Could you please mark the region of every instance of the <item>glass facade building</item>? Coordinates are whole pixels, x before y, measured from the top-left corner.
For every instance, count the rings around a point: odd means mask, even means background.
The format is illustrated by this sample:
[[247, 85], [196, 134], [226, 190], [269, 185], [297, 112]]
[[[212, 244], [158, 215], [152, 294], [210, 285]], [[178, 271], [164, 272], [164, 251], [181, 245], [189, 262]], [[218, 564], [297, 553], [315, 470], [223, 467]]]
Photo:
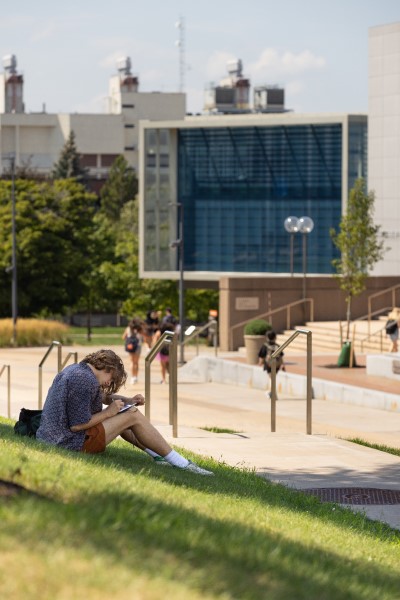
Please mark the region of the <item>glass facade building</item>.
[[[251, 115], [248, 119], [211, 117], [167, 124], [146, 123], [143, 130], [144, 153], [141, 174], [142, 271], [144, 275], [177, 271], [178, 250], [171, 248], [171, 243], [179, 237], [179, 220], [183, 218], [184, 244], [184, 273], [214, 274], [233, 273], [288, 273], [290, 268], [290, 250], [289, 235], [283, 227], [287, 216], [310, 216], [314, 222], [314, 231], [308, 235], [307, 273], [332, 274], [331, 260], [337, 256], [329, 234], [331, 227], [337, 230], [348, 193], [357, 177], [367, 177], [367, 117], [346, 115], [296, 119], [295, 115], [258, 117]], [[303, 272], [301, 233], [294, 237], [294, 272]]]

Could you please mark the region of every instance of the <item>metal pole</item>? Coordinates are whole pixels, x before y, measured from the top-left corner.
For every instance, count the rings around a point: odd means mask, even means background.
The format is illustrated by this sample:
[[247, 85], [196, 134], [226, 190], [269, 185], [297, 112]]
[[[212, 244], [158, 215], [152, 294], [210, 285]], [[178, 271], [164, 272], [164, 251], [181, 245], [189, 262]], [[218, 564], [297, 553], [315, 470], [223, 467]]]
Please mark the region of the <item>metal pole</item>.
[[11, 388], [10, 369], [10, 365], [7, 365], [7, 400], [8, 414], [8, 418], [11, 418]]
[[294, 274], [294, 233], [290, 233], [290, 271], [292, 278]]
[[303, 232], [303, 285], [303, 299], [307, 298], [306, 297], [306, 281], [307, 261], [307, 234]]
[[180, 350], [180, 363], [181, 365], [185, 363], [184, 356], [184, 330], [185, 326], [184, 303], [184, 213], [183, 204], [180, 202], [178, 206], [179, 210], [179, 237], [180, 241], [179, 250], [179, 266], [180, 270], [179, 291], [179, 304], [180, 326], [179, 336]]
[[18, 312], [17, 307], [18, 304], [17, 299], [17, 266], [16, 243], [16, 210], [15, 187], [15, 157], [11, 157], [12, 187], [11, 186], [12, 206], [12, 317], [13, 327], [12, 342], [13, 346], [17, 346], [17, 316]]
[[169, 419], [172, 426], [172, 434], [174, 438], [178, 437], [177, 410], [178, 397], [177, 392], [177, 387], [178, 383], [177, 379], [177, 336], [174, 334], [170, 343], [170, 354], [169, 377]]
[[276, 432], [276, 401], [277, 397], [276, 388], [276, 358], [272, 358], [271, 363], [271, 371], [270, 375], [271, 385], [271, 432]]
[[146, 360], [145, 361], [145, 415], [148, 420], [150, 420], [150, 416], [151, 396], [150, 398], [151, 383], [150, 379], [151, 375], [151, 362]]
[[312, 332], [308, 330], [307, 335], [307, 413], [306, 417], [307, 423], [307, 434], [312, 434]]

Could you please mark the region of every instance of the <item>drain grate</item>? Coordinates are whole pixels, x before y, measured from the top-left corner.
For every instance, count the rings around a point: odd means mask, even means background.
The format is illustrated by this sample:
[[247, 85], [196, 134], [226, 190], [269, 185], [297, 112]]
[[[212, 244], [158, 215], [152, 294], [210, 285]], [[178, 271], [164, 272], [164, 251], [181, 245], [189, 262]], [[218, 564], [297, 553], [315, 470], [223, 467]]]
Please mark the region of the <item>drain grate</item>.
[[323, 502], [331, 502], [350, 505], [391, 505], [400, 504], [400, 490], [394, 490], [371, 488], [313, 488], [301, 490], [302, 492], [316, 496]]

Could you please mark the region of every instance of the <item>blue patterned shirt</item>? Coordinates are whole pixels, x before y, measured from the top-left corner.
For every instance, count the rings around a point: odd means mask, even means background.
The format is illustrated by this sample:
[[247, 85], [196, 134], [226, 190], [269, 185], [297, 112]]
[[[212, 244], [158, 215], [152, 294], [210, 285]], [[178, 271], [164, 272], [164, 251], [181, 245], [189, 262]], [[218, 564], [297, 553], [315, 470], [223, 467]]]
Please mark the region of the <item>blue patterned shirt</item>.
[[72, 450], [80, 451], [83, 447], [85, 436], [85, 431], [72, 432], [70, 427], [89, 422], [93, 414], [101, 411], [103, 394], [94, 373], [86, 363], [77, 363], [69, 366], [57, 374], [48, 392], [41, 419], [41, 423], [36, 435], [36, 439]]

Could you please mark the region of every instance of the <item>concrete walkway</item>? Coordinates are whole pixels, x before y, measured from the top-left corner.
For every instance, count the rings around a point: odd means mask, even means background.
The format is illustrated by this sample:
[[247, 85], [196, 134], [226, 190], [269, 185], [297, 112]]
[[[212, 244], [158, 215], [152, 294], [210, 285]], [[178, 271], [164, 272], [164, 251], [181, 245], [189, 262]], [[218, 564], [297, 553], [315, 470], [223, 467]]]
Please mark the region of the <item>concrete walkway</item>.
[[[306, 405], [304, 397], [280, 394], [277, 406], [277, 433], [270, 432], [270, 401], [263, 390], [228, 383], [200, 382], [188, 376], [186, 367], [179, 374], [178, 438], [172, 438], [171, 428], [168, 424], [168, 386], [160, 385], [159, 365], [156, 360], [152, 365], [151, 419], [167, 439], [175, 445], [236, 467], [255, 469], [261, 476], [297, 489], [327, 488], [333, 492], [336, 488], [353, 488], [347, 495], [354, 504], [345, 504], [352, 509], [365, 512], [369, 518], [385, 521], [393, 527], [400, 529], [400, 504], [378, 504], [373, 490], [382, 489], [391, 492], [390, 502], [395, 495], [400, 496], [400, 457], [351, 443], [342, 438], [360, 437], [365, 440], [400, 448], [400, 413], [315, 398], [313, 402], [313, 435], [306, 435]], [[38, 365], [44, 354], [45, 348], [0, 350], [0, 371], [3, 364], [11, 364], [11, 414], [15, 419], [21, 407], [36, 408], [38, 395]], [[373, 398], [375, 386], [384, 386], [387, 393], [397, 394], [397, 382], [366, 378], [363, 367], [353, 370], [324, 368], [320, 365], [334, 363], [335, 357], [316, 356], [313, 360], [319, 379], [325, 371], [337, 381], [344, 377], [351, 386], [367, 385]], [[44, 398], [56, 370], [56, 354], [44, 367], [43, 380]], [[5, 372], [0, 381], [0, 415], [7, 416]], [[288, 371], [303, 370], [305, 360], [302, 356], [288, 358]], [[126, 394], [144, 392], [144, 367], [142, 363], [139, 382], [136, 386], [127, 385]], [[220, 353], [219, 358], [235, 362], [243, 362], [244, 358], [237, 353]], [[203, 427], [227, 428], [237, 433], [212, 433]], [[80, 359], [92, 349], [74, 347]], [[214, 356], [212, 349], [201, 348], [200, 355]], [[194, 358], [195, 350], [187, 349], [186, 359]], [[64, 355], [73, 348], [63, 348]], [[127, 369], [130, 362], [124, 357]], [[116, 351], [124, 354], [119, 346]], [[359, 365], [364, 361], [358, 356]]]

